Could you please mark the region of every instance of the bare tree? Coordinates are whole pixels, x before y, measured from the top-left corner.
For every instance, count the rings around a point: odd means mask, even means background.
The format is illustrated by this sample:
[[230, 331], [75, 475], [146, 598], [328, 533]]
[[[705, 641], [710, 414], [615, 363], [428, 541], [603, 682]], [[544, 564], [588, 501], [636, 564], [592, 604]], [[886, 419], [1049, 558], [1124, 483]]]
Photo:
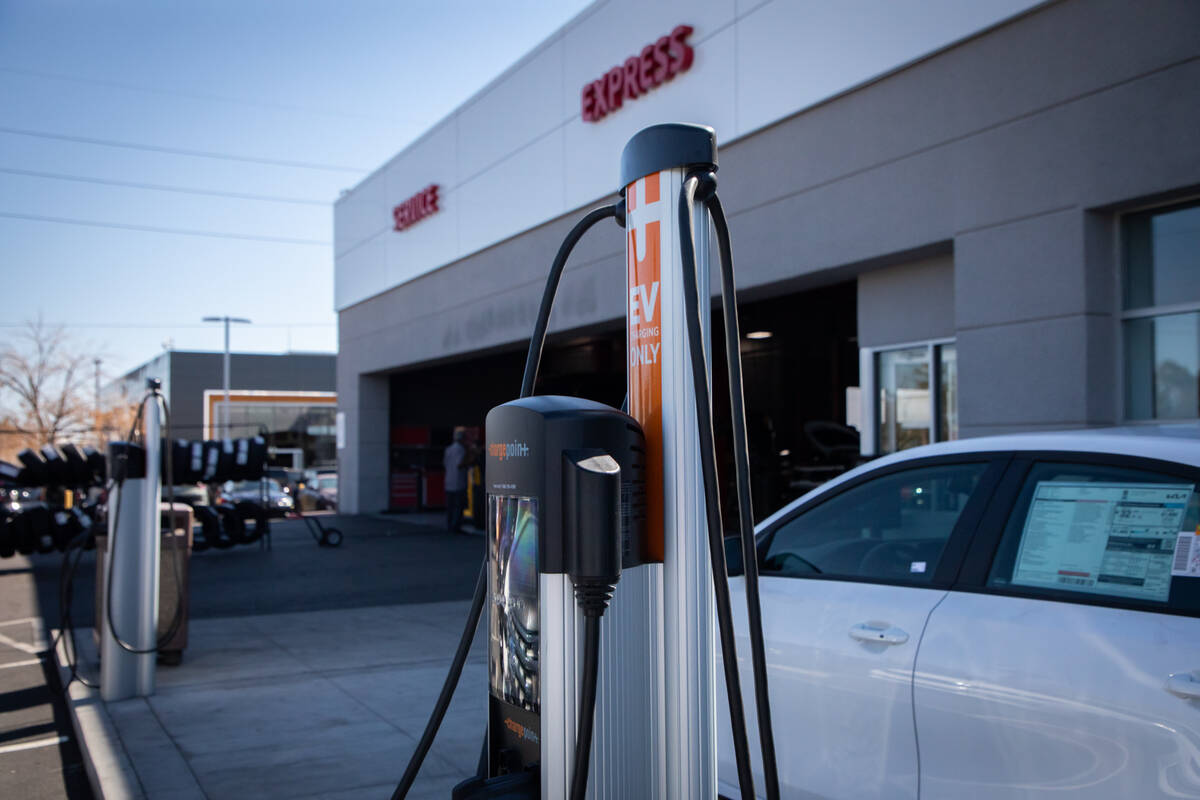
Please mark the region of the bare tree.
[[24, 447], [33, 447], [81, 438], [94, 427], [93, 410], [87, 398], [87, 368], [91, 361], [90, 356], [80, 351], [62, 326], [48, 325], [40, 318], [27, 322], [22, 330], [0, 345], [0, 429], [6, 432], [0, 447], [8, 455]]

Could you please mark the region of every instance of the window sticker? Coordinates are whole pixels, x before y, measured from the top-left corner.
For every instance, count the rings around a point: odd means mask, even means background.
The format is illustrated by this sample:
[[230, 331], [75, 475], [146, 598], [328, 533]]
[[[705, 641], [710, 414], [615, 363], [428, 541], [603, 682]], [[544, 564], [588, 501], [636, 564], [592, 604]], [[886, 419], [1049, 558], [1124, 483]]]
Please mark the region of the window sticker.
[[1178, 543], [1178, 534], [1194, 484], [1161, 484], [1039, 481], [1029, 508], [1012, 577], [1012, 584], [1063, 590], [1089, 592], [1161, 602], [1168, 599]]
[[1171, 575], [1181, 577], [1200, 577], [1200, 525], [1195, 532], [1185, 530], [1179, 533], [1176, 543]]

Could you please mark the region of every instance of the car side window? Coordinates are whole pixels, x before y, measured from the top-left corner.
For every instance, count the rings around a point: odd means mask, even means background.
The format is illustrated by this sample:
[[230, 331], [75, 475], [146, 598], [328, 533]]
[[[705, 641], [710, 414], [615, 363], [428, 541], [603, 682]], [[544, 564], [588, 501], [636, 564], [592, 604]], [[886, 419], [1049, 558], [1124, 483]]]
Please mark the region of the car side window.
[[[1200, 502], [1197, 475], [1182, 468], [1177, 474], [1112, 465], [1043, 462], [1032, 465], [1007, 521], [988, 577], [988, 587], [1058, 599], [1200, 611], [1200, 541], [1192, 553], [1192, 540], [1200, 540]], [[1195, 561], [1192, 576], [1188, 576], [1189, 561]]]
[[874, 478], [844, 491], [782, 524], [771, 537], [760, 568], [763, 575], [801, 577], [818, 575], [928, 584], [932, 580], [943, 550], [970, 497], [988, 466], [986, 462], [924, 466]]

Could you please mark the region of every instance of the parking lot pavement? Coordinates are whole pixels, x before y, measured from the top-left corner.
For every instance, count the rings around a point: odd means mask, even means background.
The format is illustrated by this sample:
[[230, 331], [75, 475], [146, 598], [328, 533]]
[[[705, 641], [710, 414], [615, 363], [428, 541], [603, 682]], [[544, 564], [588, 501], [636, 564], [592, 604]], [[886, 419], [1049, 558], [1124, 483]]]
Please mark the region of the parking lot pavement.
[[0, 797], [87, 800], [92, 797], [81, 756], [66, 707], [61, 698], [57, 675], [46, 655], [48, 643], [37, 609], [32, 566], [28, 559], [17, 557], [0, 562]]
[[[419, 736], [452, 656], [484, 551], [482, 536], [451, 535], [423, 518], [323, 516], [321, 524], [338, 526], [346, 536], [340, 548], [318, 547], [301, 520], [274, 521], [271, 550], [252, 545], [195, 553], [190, 561], [189, 644], [180, 667], [160, 667], [154, 697], [106, 704], [77, 683], [71, 689], [76, 719], [84, 719], [85, 748], [96, 770], [110, 772], [135, 797], [389, 797]], [[486, 659], [479, 635], [462, 678], [462, 687], [411, 797], [445, 797], [453, 785], [474, 772], [484, 729]], [[22, 596], [43, 642], [58, 625], [59, 555], [2, 561], [24, 569], [21, 586], [0, 576], [0, 612], [10, 608], [9, 595]], [[21, 752], [23, 772], [57, 780], [59, 794], [6, 790], [8, 777], [0, 773], [0, 797], [89, 797], [70, 721], [63, 713], [63, 745]], [[97, 676], [92, 631], [95, 560], [90, 552], [81, 561], [74, 586], [76, 637], [86, 673]], [[73, 751], [55, 766], [32, 760], [56, 753]]]
[[[193, 553], [189, 568], [189, 616], [194, 619], [470, 599], [485, 550], [482, 536], [453, 535], [437, 527], [415, 523], [402, 515], [391, 517], [363, 516], [321, 516], [322, 525], [338, 527], [346, 536], [340, 548], [318, 547], [302, 521], [293, 519], [272, 521], [272, 549], [266, 551], [257, 544]], [[55, 626], [60, 556], [34, 556], [39, 599], [48, 623]], [[95, 565], [94, 553], [86, 553], [80, 563], [75, 582], [75, 623], [80, 626], [92, 626]]]

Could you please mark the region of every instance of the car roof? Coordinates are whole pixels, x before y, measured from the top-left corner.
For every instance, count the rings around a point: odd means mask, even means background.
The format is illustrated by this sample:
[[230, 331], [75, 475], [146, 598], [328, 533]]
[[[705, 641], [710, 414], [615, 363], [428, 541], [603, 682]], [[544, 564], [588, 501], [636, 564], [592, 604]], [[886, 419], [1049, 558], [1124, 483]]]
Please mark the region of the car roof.
[[858, 476], [890, 465], [918, 459], [947, 455], [1016, 451], [1051, 451], [1107, 454], [1142, 457], [1200, 467], [1200, 423], [1155, 424], [1061, 431], [1005, 434], [962, 439], [911, 448], [876, 459], [846, 472], [789, 503], [756, 526], [765, 526], [809, 499]]

